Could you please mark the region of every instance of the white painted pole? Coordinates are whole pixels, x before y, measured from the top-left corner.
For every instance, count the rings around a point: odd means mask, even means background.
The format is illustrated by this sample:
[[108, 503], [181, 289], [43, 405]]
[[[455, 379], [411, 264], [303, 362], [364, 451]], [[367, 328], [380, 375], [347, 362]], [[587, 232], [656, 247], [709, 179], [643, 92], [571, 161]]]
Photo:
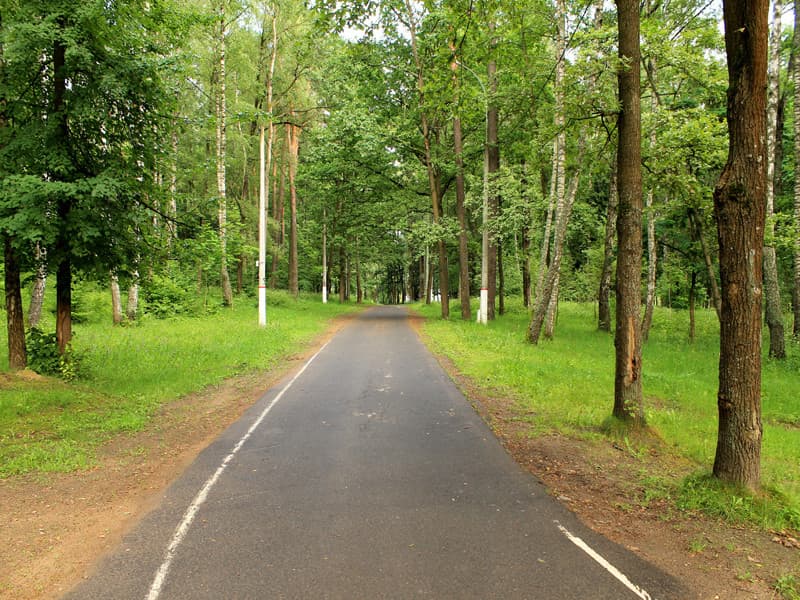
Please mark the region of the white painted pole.
[[259, 251], [258, 274], [258, 323], [260, 327], [265, 327], [267, 323], [266, 304], [266, 248], [267, 230], [266, 213], [267, 209], [266, 204], [265, 128], [262, 124], [260, 130], [260, 170], [259, 199]]
[[488, 258], [489, 236], [488, 226], [489, 214], [488, 208], [489, 192], [489, 159], [488, 152], [489, 132], [488, 109], [489, 100], [486, 88], [478, 75], [471, 69], [462, 63], [458, 63], [476, 79], [483, 93], [484, 105], [484, 115], [486, 121], [484, 147], [484, 154], [482, 212], [482, 243], [481, 276], [480, 304], [477, 313], [477, 323], [488, 324]]
[[326, 209], [323, 207], [323, 220], [322, 243], [322, 301], [325, 305], [328, 301], [327, 278], [327, 236], [326, 213]]

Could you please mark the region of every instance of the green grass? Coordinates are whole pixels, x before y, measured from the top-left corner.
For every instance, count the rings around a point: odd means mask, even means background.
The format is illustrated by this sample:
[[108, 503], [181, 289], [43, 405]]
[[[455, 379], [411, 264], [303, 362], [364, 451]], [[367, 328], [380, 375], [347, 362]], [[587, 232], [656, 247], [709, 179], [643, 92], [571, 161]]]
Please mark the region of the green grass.
[[[92, 467], [98, 445], [118, 434], [141, 430], [159, 406], [169, 401], [242, 373], [270, 369], [300, 350], [325, 328], [331, 318], [354, 307], [332, 303], [323, 306], [315, 296], [294, 301], [278, 291], [268, 296], [268, 326], [262, 329], [257, 326], [256, 302], [249, 298], [238, 298], [233, 309], [223, 310], [201, 317], [158, 320], [146, 318], [134, 325], [114, 328], [103, 306], [91, 311], [92, 320], [74, 326], [74, 348], [82, 358], [79, 378], [70, 384], [53, 378], [37, 379], [10, 377], [0, 381], [0, 477], [33, 472], [68, 471]], [[97, 303], [101, 292], [84, 291], [82, 305]], [[44, 329], [54, 328], [49, 312], [43, 324]], [[4, 347], [0, 354], [0, 364], [8, 365]]]
[[[561, 303], [554, 340], [542, 340], [536, 348], [524, 341], [529, 314], [512, 299], [508, 313], [486, 327], [454, 318], [449, 321], [438, 320], [439, 305], [416, 306], [428, 318], [424, 327], [434, 351], [450, 356], [460, 371], [482, 386], [486, 392], [512, 398], [518, 420], [529, 422], [531, 436], [555, 431], [571, 436], [597, 438], [606, 435], [613, 402], [614, 351], [613, 335], [597, 331], [594, 304]], [[699, 470], [710, 471], [716, 446], [717, 416], [718, 323], [713, 311], [698, 311], [695, 343], [688, 344], [688, 312], [661, 308], [656, 311], [650, 338], [643, 351], [643, 386], [647, 422], [674, 452], [695, 462]], [[761, 502], [743, 500], [747, 495], [695, 483], [690, 491], [680, 487], [670, 491], [676, 496], [699, 495], [699, 489], [707, 489], [707, 498], [698, 500], [698, 508], [709, 511], [713, 498], [724, 505], [732, 497], [740, 498], [738, 512], [729, 506], [728, 517], [736, 513], [739, 519], [759, 523], [766, 527], [800, 527], [800, 374], [800, 347], [790, 343], [787, 361], [763, 360], [763, 420], [762, 479], [768, 492]]]

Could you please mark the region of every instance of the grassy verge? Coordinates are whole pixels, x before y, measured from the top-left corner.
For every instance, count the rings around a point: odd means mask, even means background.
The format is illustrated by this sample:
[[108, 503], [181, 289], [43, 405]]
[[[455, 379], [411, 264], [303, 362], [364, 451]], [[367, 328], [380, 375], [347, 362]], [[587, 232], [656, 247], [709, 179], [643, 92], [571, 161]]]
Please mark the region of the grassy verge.
[[[614, 348], [612, 335], [597, 331], [593, 304], [561, 304], [555, 339], [532, 346], [523, 340], [528, 320], [527, 311], [513, 301], [507, 314], [484, 328], [472, 322], [436, 320], [440, 307], [419, 305], [416, 309], [429, 318], [423, 327], [435, 352], [448, 356], [462, 373], [471, 378], [486, 394], [511, 398], [515, 420], [527, 422], [530, 436], [556, 432], [571, 436], [595, 438], [609, 435], [609, 417], [613, 403]], [[715, 453], [717, 426], [718, 323], [712, 311], [698, 311], [697, 336], [693, 345], [687, 342], [688, 318], [684, 311], [657, 310], [649, 341], [643, 351], [643, 383], [647, 421], [668, 451], [690, 459], [701, 473], [709, 471]], [[665, 481], [656, 473], [644, 474], [643, 483], [652, 493], [674, 497], [679, 507], [689, 510], [701, 509], [732, 520], [752, 521], [767, 529], [800, 528], [800, 403], [800, 349], [794, 344], [786, 361], [763, 360], [763, 405], [764, 437], [762, 462], [763, 480], [768, 492], [756, 499], [736, 490], [725, 489], [697, 472], [681, 482]]]
[[[93, 321], [75, 325], [75, 352], [82, 357], [79, 378], [69, 384], [58, 379], [0, 374], [0, 477], [33, 472], [67, 471], [91, 467], [98, 445], [118, 434], [142, 429], [159, 406], [176, 398], [241, 373], [270, 369], [301, 349], [326, 328], [331, 318], [354, 308], [333, 303], [322, 305], [316, 297], [293, 301], [283, 293], [271, 293], [268, 299], [268, 327], [258, 329], [255, 300], [239, 298], [234, 307], [201, 317], [158, 320], [146, 318], [132, 327], [111, 327], [110, 316], [101, 311], [92, 311]], [[83, 300], [84, 306], [94, 301], [95, 292], [87, 292]], [[42, 329], [54, 328], [48, 313]], [[4, 349], [0, 354], [0, 364], [8, 365]]]

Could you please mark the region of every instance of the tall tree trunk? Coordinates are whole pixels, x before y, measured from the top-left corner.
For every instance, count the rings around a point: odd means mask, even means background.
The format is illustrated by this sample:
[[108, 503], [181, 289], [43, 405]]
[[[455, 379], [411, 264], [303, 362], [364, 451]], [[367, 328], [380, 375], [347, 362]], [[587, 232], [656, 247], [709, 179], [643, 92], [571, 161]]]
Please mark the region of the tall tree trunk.
[[215, 91], [216, 121], [216, 166], [218, 201], [218, 219], [221, 263], [220, 269], [223, 305], [232, 307], [233, 301], [233, 294], [227, 266], [227, 209], [226, 176], [227, 107], [226, 100], [226, 42], [227, 26], [224, 7], [224, 3], [220, 2], [217, 8], [217, 83]]
[[465, 320], [471, 320], [470, 291], [468, 244], [468, 228], [465, 204], [465, 191], [461, 121], [457, 115], [453, 120], [454, 140], [456, 167], [456, 190], [457, 212], [459, 224], [459, 295], [461, 307], [461, 317]]
[[139, 289], [140, 275], [138, 269], [134, 269], [132, 273], [132, 278], [131, 285], [129, 286], [127, 302], [126, 315], [129, 321], [133, 321], [137, 318], [139, 302]]
[[640, 25], [639, 4], [638, 0], [618, 0], [619, 53], [622, 65], [618, 71], [618, 85], [621, 110], [618, 119], [618, 179], [619, 199], [617, 225], [618, 241], [615, 342], [615, 388], [613, 416], [638, 426], [644, 425], [641, 373], [642, 369], [640, 304], [641, 300], [642, 226], [641, 127], [640, 96]]
[[773, 240], [775, 231], [773, 218], [774, 212], [774, 188], [776, 170], [781, 168], [776, 162], [776, 147], [782, 142], [777, 136], [778, 105], [780, 100], [780, 59], [782, 24], [781, 19], [783, 5], [782, 0], [773, 0], [773, 20], [769, 45], [768, 88], [766, 138], [767, 165], [766, 174], [766, 208], [765, 237], [767, 241], [763, 249], [765, 316], [769, 331], [769, 357], [782, 359], [786, 357], [784, 327], [779, 282], [776, 251]]
[[[71, 262], [71, 246], [64, 227], [69, 222], [72, 208], [72, 201], [68, 198], [60, 198], [57, 203], [57, 213], [58, 219], [62, 226], [56, 240], [55, 249], [58, 262], [56, 277], [56, 328], [57, 342], [59, 353], [63, 355], [72, 339], [71, 304], [71, 287], [72, 283]], [[54, 43], [53, 65], [54, 71], [54, 81], [53, 111], [57, 120], [57, 134], [59, 138], [58, 143], [68, 144], [69, 133], [64, 112], [64, 107], [67, 85], [64, 72], [66, 48], [61, 39], [57, 39]]]
[[712, 300], [718, 319], [722, 318], [721, 311], [722, 301], [710, 251], [707, 244], [703, 230], [703, 220], [693, 207], [689, 207], [687, 214], [692, 238], [700, 243], [706, 268], [709, 283], [711, 291]]
[[497, 253], [497, 304], [498, 314], [502, 316], [505, 312], [505, 280], [504, 273], [503, 250], [503, 244], [499, 239], [496, 243]]
[[171, 255], [172, 244], [178, 239], [177, 218], [177, 192], [178, 170], [178, 138], [177, 119], [173, 119], [171, 137], [170, 177], [169, 194], [169, 214], [166, 223], [168, 235], [168, 246]]
[[[556, 210], [556, 184], [558, 171], [555, 159], [554, 158], [550, 186], [550, 190], [547, 210], [545, 218], [545, 226], [543, 236], [537, 280], [536, 286], [534, 290], [534, 300], [537, 301], [541, 295], [548, 267], [551, 260], [550, 251], [551, 253], [550, 245], [552, 234], [553, 223]], [[554, 157], [558, 151], [557, 144], [558, 137], [554, 143]]]
[[[413, 56], [416, 69], [418, 102], [420, 109], [420, 117], [424, 148], [424, 159], [429, 181], [431, 199], [434, 224], [438, 224], [441, 216], [441, 203], [439, 174], [435, 164], [432, 149], [432, 133], [429, 120], [424, 106], [424, 88], [423, 65], [417, 45], [416, 22], [413, 9], [410, 0], [405, 0], [406, 12]], [[439, 273], [441, 300], [441, 312], [442, 318], [449, 318], [449, 293], [446, 244], [444, 240], [439, 240], [438, 244], [439, 256]]]
[[121, 295], [118, 277], [115, 271], [110, 272], [110, 288], [112, 304], [112, 323], [115, 325], [119, 325], [123, 322], [123, 318], [121, 300]]
[[290, 200], [289, 268], [289, 291], [292, 296], [297, 298], [299, 294], [298, 269], [297, 192], [295, 182], [299, 150], [299, 136], [300, 128], [293, 124], [287, 126], [287, 143], [289, 150], [289, 160], [288, 165]]
[[[490, 45], [490, 58], [487, 64], [487, 77], [489, 98], [487, 104], [487, 121], [486, 140], [487, 165], [489, 181], [493, 182], [500, 166], [500, 152], [498, 139], [499, 121], [499, 112], [496, 99], [497, 91], [497, 66], [495, 57], [496, 40], [494, 36], [495, 23], [490, 20], [489, 29], [491, 38]], [[487, 257], [487, 286], [488, 290], [487, 313], [486, 320], [494, 320], [496, 311], [498, 250], [498, 245], [494, 235], [490, 233], [488, 242]], [[499, 196], [494, 190], [489, 194], [488, 205], [489, 220], [494, 219], [499, 215]]]
[[28, 325], [32, 328], [37, 327], [41, 316], [47, 280], [47, 272], [46, 249], [37, 242], [34, 249], [34, 257], [36, 264], [36, 273], [31, 294], [28, 315]]
[[24, 318], [22, 304], [20, 270], [15, 250], [9, 236], [4, 235], [5, 305], [7, 317], [7, 336], [9, 369], [13, 371], [24, 369], [27, 365], [27, 361]]
[[[72, 282], [71, 261], [68, 255], [64, 254], [57, 267], [56, 282], [56, 299], [57, 303], [56, 320], [56, 328], [57, 342], [59, 353], [63, 355], [71, 341], [72, 337], [71, 306], [71, 288]], [[63, 247], [58, 249], [63, 251]]]
[[360, 253], [358, 243], [358, 239], [356, 242], [356, 288], [357, 304], [361, 304], [363, 300], [362, 282], [361, 275]]
[[752, 489], [759, 488], [762, 429], [761, 414], [761, 347], [762, 253], [764, 237], [767, 162], [765, 121], [767, 72], [768, 2], [764, 0], [723, 0], [729, 84], [727, 110], [729, 141], [728, 159], [714, 192], [714, 206], [718, 230], [722, 295], [718, 397], [719, 429], [713, 472], [716, 477]]
[[340, 303], [344, 303], [347, 299], [347, 283], [346, 279], [347, 275], [346, 264], [346, 259], [344, 245], [342, 244], [339, 248], [339, 280], [338, 285], [339, 299]]
[[609, 190], [604, 241], [604, 254], [598, 294], [598, 330], [610, 332], [611, 319], [610, 298], [612, 275], [612, 268], [614, 260], [614, 243], [616, 236], [616, 225], [618, 201], [617, 172], [617, 166], [615, 162], [612, 168]]
[[[657, 246], [655, 226], [656, 214], [653, 204], [654, 200], [654, 190], [652, 184], [646, 194], [648, 272], [645, 311], [642, 326], [642, 340], [644, 344], [648, 339], [653, 317], [656, 299], [657, 267]], [[657, 65], [655, 55], [649, 59], [647, 66], [652, 90], [651, 99], [651, 112], [655, 116], [659, 108], [659, 98], [657, 86]], [[657, 154], [657, 137], [654, 119], [649, 138], [650, 147], [653, 154]]]
[[[800, 173], [800, 0], [794, 0], [794, 16], [793, 53], [794, 57], [792, 73], [794, 88], [794, 101], [793, 105], [794, 127], [795, 174]], [[795, 176], [794, 193], [794, 223], [798, 233], [795, 234], [793, 248], [794, 283], [793, 304], [793, 335], [794, 339], [800, 339], [800, 177]]]
[[532, 283], [530, 261], [531, 246], [530, 227], [527, 220], [522, 228], [521, 235], [522, 257], [521, 263], [523, 295], [523, 304], [525, 308], [531, 308], [531, 289]]

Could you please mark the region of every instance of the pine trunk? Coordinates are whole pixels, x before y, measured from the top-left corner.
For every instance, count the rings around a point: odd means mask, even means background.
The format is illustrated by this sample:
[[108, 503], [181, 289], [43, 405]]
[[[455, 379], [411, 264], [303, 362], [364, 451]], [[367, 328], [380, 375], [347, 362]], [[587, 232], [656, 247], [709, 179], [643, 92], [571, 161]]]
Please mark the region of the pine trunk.
[[25, 330], [21, 291], [20, 266], [11, 240], [8, 236], [4, 236], [4, 255], [5, 305], [7, 317], [8, 368], [13, 371], [25, 369], [27, 365]]
[[638, 0], [618, 0], [619, 55], [622, 65], [618, 72], [619, 97], [621, 108], [618, 121], [618, 150], [617, 154], [619, 199], [617, 223], [618, 239], [615, 344], [615, 390], [613, 416], [638, 426], [644, 425], [641, 375], [642, 371], [640, 305], [641, 301], [642, 225], [642, 200], [641, 147], [639, 5]]
[[766, 135], [767, 168], [766, 173], [766, 208], [765, 237], [767, 241], [763, 249], [765, 318], [769, 331], [769, 357], [781, 359], [786, 357], [784, 326], [780, 293], [776, 250], [773, 244], [775, 230], [773, 218], [776, 171], [780, 166], [776, 161], [776, 147], [782, 142], [777, 136], [778, 106], [780, 99], [780, 65], [782, 0], [773, 0], [773, 21], [769, 44], [768, 89]]
[[761, 410], [761, 345], [762, 253], [764, 238], [767, 157], [765, 143], [765, 124], [767, 71], [768, 3], [764, 0], [754, 0], [744, 3], [733, 0], [724, 0], [723, 6], [729, 82], [727, 112], [729, 139], [728, 159], [714, 191], [714, 207], [718, 230], [722, 305], [721, 314], [718, 405], [719, 429], [713, 472], [720, 479], [757, 490], [760, 483], [760, 458], [762, 433]]

